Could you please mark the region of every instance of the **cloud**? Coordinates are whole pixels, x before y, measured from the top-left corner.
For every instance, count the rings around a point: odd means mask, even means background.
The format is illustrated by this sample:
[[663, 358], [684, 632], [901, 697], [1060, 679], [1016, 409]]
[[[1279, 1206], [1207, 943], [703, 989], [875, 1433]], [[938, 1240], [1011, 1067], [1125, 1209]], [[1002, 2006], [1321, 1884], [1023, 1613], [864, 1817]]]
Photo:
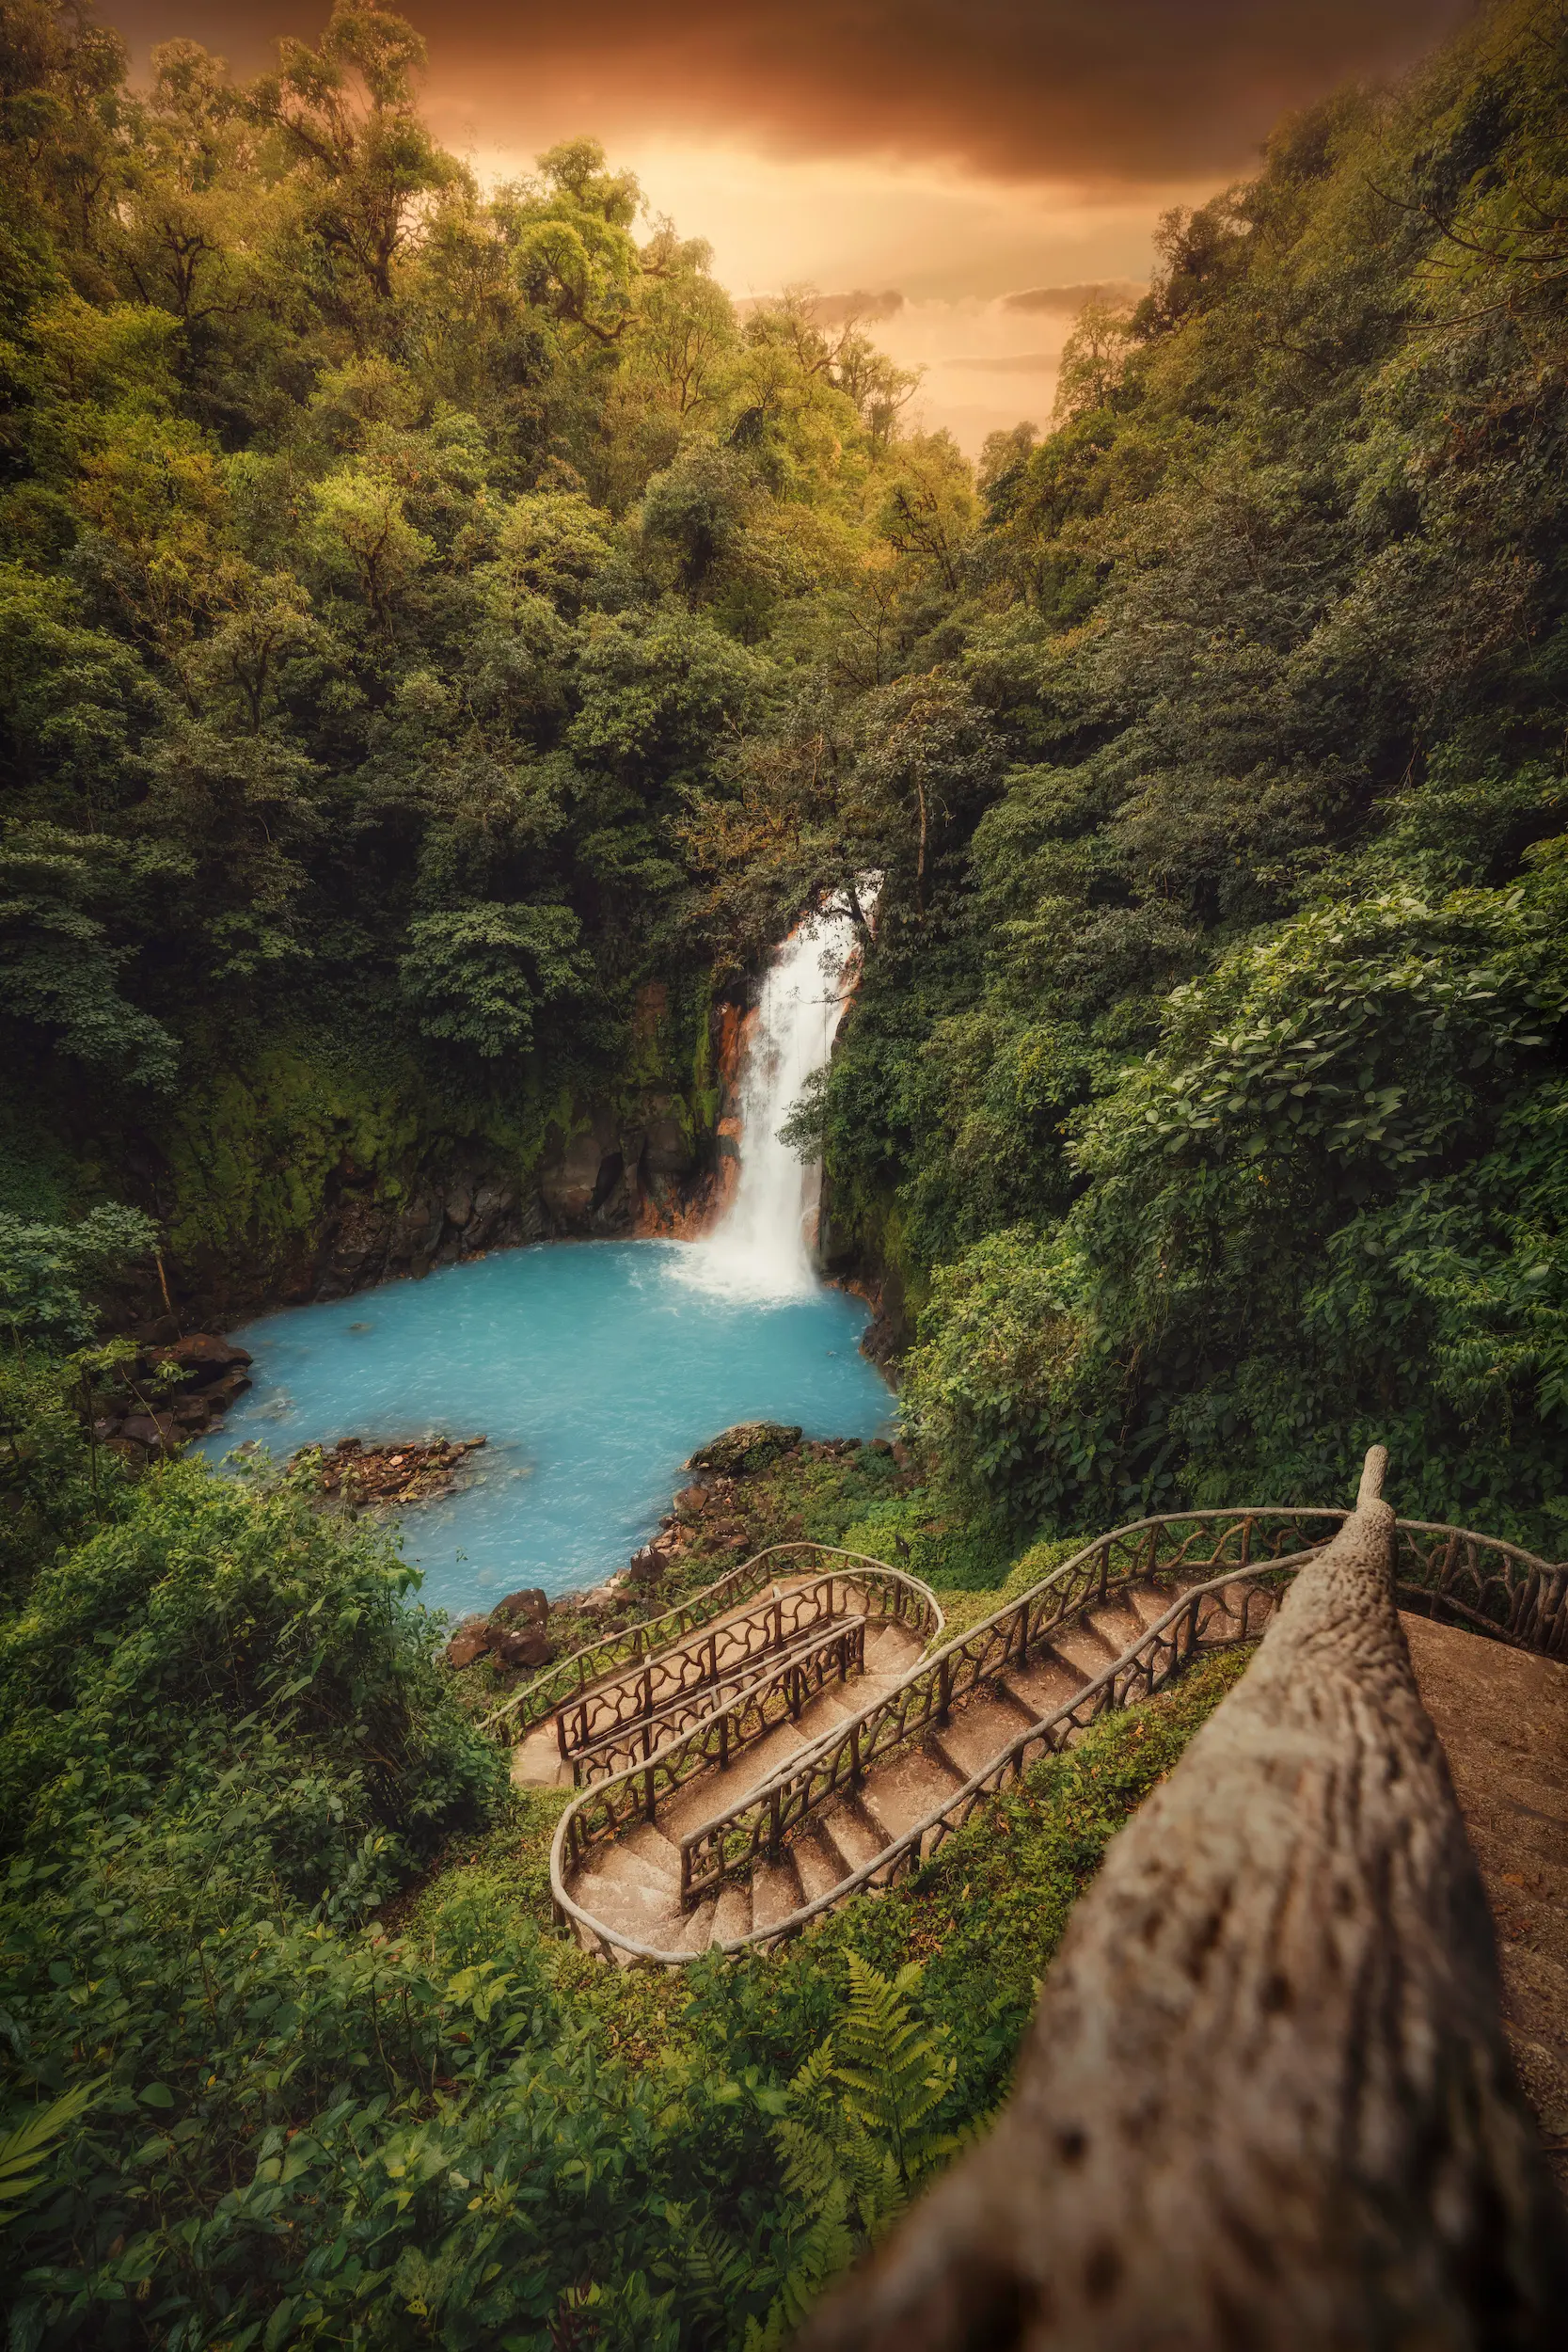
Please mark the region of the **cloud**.
[[1114, 306], [1136, 302], [1148, 290], [1148, 283], [1123, 278], [1037, 287], [1004, 295], [1003, 308], [1008, 310], [1074, 318], [1089, 301]]
[[[860, 289], [845, 294], [811, 293], [805, 306], [814, 323], [828, 330], [854, 323], [865, 326], [897, 317], [906, 306], [906, 296], [900, 290], [891, 289], [877, 293]], [[777, 294], [745, 295], [736, 302], [736, 311], [743, 317], [771, 306], [779, 298]]]
[[994, 356], [980, 355], [951, 358], [942, 363], [949, 367], [997, 373], [1055, 373], [1062, 357], [1058, 351]]
[[[1308, 101], [1347, 75], [1397, 72], [1466, 14], [1466, 0], [599, 0], [592, 9], [566, 9], [553, 0], [404, 0], [431, 48], [430, 97], [438, 119], [470, 125], [481, 139], [547, 139], [582, 127], [619, 139], [654, 127], [686, 136], [757, 143], [778, 152], [943, 162], [993, 179], [1146, 184], [1242, 169], [1281, 109]], [[105, 0], [104, 11], [144, 54], [149, 40], [191, 33], [249, 69], [278, 31], [311, 34], [325, 17], [323, 0]]]
[[1451, 25], [1464, 0], [862, 0], [850, 9], [840, 0], [600, 0], [592, 11], [562, 10], [558, 0], [452, 0], [443, 8], [413, 7], [430, 35], [435, 86], [493, 114], [496, 103], [609, 129], [650, 119], [705, 136], [750, 137], [787, 151], [940, 159], [992, 178], [1151, 182], [1243, 167], [1282, 108], [1309, 100], [1347, 75], [1396, 72]]

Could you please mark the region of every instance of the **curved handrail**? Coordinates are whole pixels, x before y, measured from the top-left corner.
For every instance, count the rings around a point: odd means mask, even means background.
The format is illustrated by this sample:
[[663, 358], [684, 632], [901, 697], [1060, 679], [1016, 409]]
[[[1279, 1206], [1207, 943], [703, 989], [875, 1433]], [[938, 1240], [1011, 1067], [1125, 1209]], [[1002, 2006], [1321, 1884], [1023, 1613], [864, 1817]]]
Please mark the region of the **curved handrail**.
[[[1233, 1536], [1240, 1539], [1243, 1560], [1225, 1575], [1190, 1589], [1126, 1652], [1040, 1724], [1022, 1733], [918, 1829], [923, 1836], [962, 1802], [973, 1812], [970, 1791], [1090, 1699], [1146, 1651], [1189, 1603], [1221, 1588], [1275, 1572], [1293, 1574], [1320, 1547], [1289, 1556], [1250, 1557], [1255, 1534], [1275, 1542], [1305, 1520], [1342, 1524], [1350, 1513], [1341, 1506], [1243, 1506], [1162, 1514], [1096, 1536], [1024, 1594], [923, 1661], [888, 1693], [849, 1722], [836, 1724], [746, 1796], [737, 1811], [750, 1809], [785, 1784], [814, 1770], [825, 1753], [876, 1719], [892, 1720], [913, 1685], [942, 1673], [967, 1645], [1018, 1627], [1022, 1656], [1049, 1630], [1140, 1578], [1187, 1565], [1201, 1531], [1227, 1521], [1206, 1564], [1214, 1565]], [[1416, 1581], [1397, 1583], [1401, 1597], [1452, 1611], [1473, 1625], [1515, 1645], [1553, 1652], [1568, 1648], [1568, 1565], [1550, 1564], [1509, 1542], [1436, 1523], [1398, 1520], [1399, 1564], [1418, 1571]], [[695, 1954], [662, 1950], [610, 1929], [581, 1909], [566, 1892], [562, 1866], [568, 1842], [576, 1854], [619, 1826], [610, 1820], [579, 1846], [573, 1833], [582, 1801], [568, 1806], [557, 1826], [549, 1863], [557, 1914], [576, 1919], [604, 1948], [664, 1965], [685, 1965]], [[711, 1947], [727, 1951], [778, 1941], [856, 1891], [906, 1850], [914, 1831], [894, 1840], [856, 1871], [783, 1922]], [[1453, 1588], [1467, 1578], [1478, 1604], [1500, 1595], [1501, 1617], [1462, 1599]], [[1158, 1556], [1161, 1533], [1194, 1529], [1170, 1557]], [[1141, 1543], [1112, 1580], [1113, 1547], [1124, 1549], [1135, 1538], [1147, 1538], [1147, 1559]], [[1417, 1541], [1421, 1535], [1445, 1538], [1441, 1564]], [[1482, 1575], [1483, 1550], [1504, 1562], [1501, 1577]], [[862, 1759], [862, 1769], [902, 1743], [897, 1736]], [[1069, 1593], [1069, 1581], [1096, 1560], [1077, 1593]], [[657, 1792], [649, 1788], [644, 1818], [654, 1819]], [[912, 1727], [921, 1737], [938, 1710], [931, 1709]], [[698, 1745], [701, 1731], [666, 1755]], [[1006, 1641], [993, 1671], [1006, 1662], [1010, 1645]], [[1050, 1618], [1043, 1612], [1053, 1596], [1059, 1602]], [[602, 1798], [618, 1784], [607, 1781], [596, 1793]], [[966, 1687], [989, 1678], [981, 1670]], [[1268, 1521], [1286, 1523], [1271, 1535]], [[1030, 1609], [1041, 1612], [1031, 1630]]]
[[[525, 1731], [564, 1703], [556, 1691], [564, 1684], [564, 1697], [578, 1696], [619, 1665], [634, 1662], [649, 1654], [650, 1637], [658, 1634], [657, 1648], [705, 1623], [735, 1601], [747, 1597], [768, 1579], [745, 1581], [764, 1553], [740, 1565], [660, 1616], [578, 1647], [554, 1662], [479, 1721], [477, 1728], [494, 1735], [496, 1726], [511, 1717]], [[603, 1660], [590, 1673], [586, 1661]]]
[[[655, 1715], [621, 1724], [600, 1741], [573, 1755], [574, 1785], [578, 1788], [641, 1770], [655, 1758], [661, 1731], [679, 1736], [722, 1718], [736, 1726], [734, 1739], [719, 1738], [721, 1769], [772, 1723], [767, 1712], [768, 1700], [783, 1692], [787, 1712], [796, 1718], [815, 1675], [817, 1688], [827, 1687], [823, 1666], [836, 1664], [841, 1683], [852, 1670], [864, 1671], [865, 1616], [839, 1615], [817, 1623], [785, 1648], [754, 1655], [740, 1671], [726, 1676], [718, 1688], [728, 1692], [720, 1706], [711, 1705], [712, 1685], [684, 1692]], [[757, 1726], [748, 1735], [745, 1719], [755, 1708]]]
[[[705, 1948], [728, 1955], [754, 1947], [765, 1948], [790, 1939], [908, 1856], [915, 1859], [918, 1842], [940, 1823], [944, 1836], [969, 1818], [984, 1796], [1023, 1769], [1024, 1753], [1031, 1746], [1050, 1742], [1053, 1728], [1062, 1726], [1061, 1745], [1082, 1708], [1090, 1707], [1089, 1721], [1109, 1709], [1103, 1696], [1148, 1653], [1154, 1653], [1174, 1624], [1190, 1629], [1187, 1645], [1170, 1644], [1164, 1674], [1146, 1677], [1146, 1692], [1160, 1687], [1202, 1646], [1229, 1647], [1252, 1638], [1244, 1604], [1241, 1630], [1211, 1645], [1196, 1640], [1197, 1610], [1203, 1600], [1242, 1583], [1255, 1589], [1264, 1577], [1282, 1571], [1292, 1574], [1317, 1553], [1315, 1549], [1280, 1563], [1264, 1560], [1187, 1590], [1136, 1642], [1054, 1709], [1018, 1734], [945, 1802], [832, 1887], [780, 1920], [738, 1937], [712, 1943]], [[552, 1891], [558, 1911], [584, 1927], [607, 1953], [615, 1950], [664, 1967], [684, 1966], [701, 1955], [650, 1946], [594, 1918], [566, 1894], [559, 1873], [567, 1819], [562, 1816], [551, 1849]], [[961, 1820], [952, 1822], [948, 1817], [962, 1807]]]
[[832, 1569], [782, 1589], [775, 1581], [772, 1597], [709, 1625], [705, 1643], [675, 1643], [647, 1657], [640, 1668], [600, 1683], [557, 1709], [558, 1742], [562, 1761], [570, 1761], [619, 1732], [663, 1714], [679, 1700], [722, 1686], [744, 1665], [780, 1652], [809, 1630], [849, 1613], [865, 1581]]
[[[762, 1565], [784, 1554], [809, 1552], [854, 1562], [877, 1570], [922, 1596], [936, 1618], [927, 1641], [941, 1634], [946, 1620], [932, 1590], [920, 1580], [857, 1552], [804, 1538], [772, 1544], [660, 1617], [568, 1654], [479, 1721], [477, 1728], [496, 1736], [495, 1727], [511, 1715], [520, 1729], [530, 1728], [619, 1666], [641, 1661], [655, 1648], [665, 1649], [685, 1631], [696, 1629], [771, 1580], [771, 1572]], [[606, 1662], [590, 1676], [584, 1671], [562, 1697], [550, 1694], [558, 1683], [591, 1658], [603, 1658]]]

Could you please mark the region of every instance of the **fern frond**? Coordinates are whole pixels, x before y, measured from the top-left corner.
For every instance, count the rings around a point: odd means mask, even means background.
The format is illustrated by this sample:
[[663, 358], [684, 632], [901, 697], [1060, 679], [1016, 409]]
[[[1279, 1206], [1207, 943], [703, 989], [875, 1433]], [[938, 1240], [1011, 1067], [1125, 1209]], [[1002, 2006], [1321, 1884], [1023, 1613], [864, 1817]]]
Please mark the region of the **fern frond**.
[[43, 2178], [48, 2159], [71, 2124], [91, 2103], [102, 2084], [95, 2083], [74, 2089], [47, 2106], [37, 2108], [24, 2122], [0, 2138], [0, 2224], [8, 2218]]

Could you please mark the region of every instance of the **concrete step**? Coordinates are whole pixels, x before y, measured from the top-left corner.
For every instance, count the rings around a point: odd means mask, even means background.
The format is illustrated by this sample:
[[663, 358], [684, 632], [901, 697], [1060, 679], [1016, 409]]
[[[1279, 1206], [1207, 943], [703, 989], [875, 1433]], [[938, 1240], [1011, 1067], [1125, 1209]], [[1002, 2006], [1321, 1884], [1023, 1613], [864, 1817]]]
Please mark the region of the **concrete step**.
[[612, 1846], [598, 1870], [585, 1870], [566, 1883], [566, 1894], [588, 1914], [641, 1942], [662, 1946], [685, 1927], [673, 1884], [648, 1884], [630, 1856], [618, 1856]]
[[718, 1899], [710, 1898], [685, 1915], [679, 1937], [679, 1948], [693, 1952], [700, 1952], [706, 1949], [712, 1938]]
[[850, 1873], [853, 1867], [838, 1847], [823, 1816], [816, 1816], [800, 1831], [788, 1848], [802, 1888], [802, 1899], [809, 1901], [830, 1891]]
[[932, 1739], [953, 1769], [965, 1780], [990, 1763], [1034, 1717], [1003, 1691], [987, 1688], [955, 1708], [947, 1724], [938, 1727]]
[[1175, 1603], [1180, 1595], [1172, 1584], [1157, 1584], [1146, 1580], [1128, 1588], [1123, 1597], [1144, 1630], [1158, 1622]]
[[621, 1836], [616, 1842], [622, 1850], [636, 1856], [640, 1861], [656, 1869], [665, 1878], [679, 1876], [680, 1861], [678, 1841], [671, 1838], [666, 1830], [657, 1824], [643, 1821]]
[[1118, 1595], [1098, 1605], [1091, 1611], [1088, 1623], [1118, 1658], [1140, 1639], [1145, 1629], [1143, 1621], [1123, 1597]]
[[720, 1891], [713, 1912], [710, 1941], [720, 1942], [738, 1937], [750, 1932], [752, 1923], [751, 1888], [743, 1883], [728, 1882]]
[[922, 1748], [896, 1756], [870, 1772], [860, 1794], [864, 1809], [884, 1831], [883, 1843], [891, 1842], [937, 1807], [960, 1786], [967, 1775]]
[[533, 1727], [512, 1750], [511, 1777], [513, 1784], [521, 1787], [555, 1787], [571, 1785], [571, 1769], [560, 1756], [555, 1718], [551, 1716]]
[[815, 1818], [817, 1829], [832, 1852], [837, 1852], [844, 1866], [841, 1875], [847, 1876], [874, 1859], [886, 1842], [886, 1835], [880, 1823], [872, 1817], [861, 1797], [847, 1795], [832, 1799]]
[[1071, 1700], [1083, 1686], [1085, 1676], [1051, 1646], [1030, 1658], [1023, 1666], [1010, 1665], [1006, 1671], [1006, 1684], [1031, 1713], [1032, 1720], [1037, 1721]]
[[607, 1883], [653, 1891], [662, 1895], [675, 1873], [634, 1851], [622, 1840], [597, 1847], [578, 1875], [578, 1883], [596, 1885]]
[[764, 1928], [774, 1926], [800, 1908], [807, 1899], [792, 1854], [786, 1848], [776, 1860], [759, 1859], [752, 1875], [752, 1907], [753, 1927]]
[[1083, 1679], [1097, 1677], [1119, 1654], [1086, 1620], [1061, 1628], [1052, 1635], [1052, 1649], [1070, 1667], [1076, 1669]]

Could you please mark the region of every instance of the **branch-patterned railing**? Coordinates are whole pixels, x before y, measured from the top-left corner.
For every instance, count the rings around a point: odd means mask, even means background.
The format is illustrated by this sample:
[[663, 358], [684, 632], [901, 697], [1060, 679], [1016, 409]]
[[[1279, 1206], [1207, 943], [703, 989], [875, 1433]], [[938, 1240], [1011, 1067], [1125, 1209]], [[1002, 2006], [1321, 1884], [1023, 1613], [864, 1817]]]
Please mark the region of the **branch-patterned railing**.
[[662, 1712], [679, 1698], [730, 1682], [749, 1662], [790, 1646], [806, 1632], [853, 1612], [861, 1601], [858, 1587], [841, 1573], [831, 1572], [805, 1584], [780, 1591], [762, 1606], [712, 1625], [701, 1645], [671, 1647], [647, 1660], [635, 1675], [601, 1684], [561, 1709], [557, 1716], [559, 1751], [564, 1762], [600, 1744], [626, 1727]]
[[763, 1553], [744, 1563], [660, 1616], [583, 1646], [555, 1661], [481, 1720], [478, 1727], [506, 1746], [603, 1677], [674, 1642], [748, 1598], [770, 1580], [772, 1572], [760, 1565], [770, 1555]]
[[1550, 1564], [1504, 1540], [1445, 1525], [1400, 1520], [1397, 1524], [1398, 1545], [1396, 1574], [1401, 1604], [1453, 1616], [1465, 1625], [1547, 1657], [1568, 1660], [1568, 1564]]
[[865, 1617], [839, 1612], [829, 1615], [780, 1649], [769, 1648], [743, 1659], [734, 1672], [714, 1682], [694, 1683], [654, 1713], [622, 1723], [597, 1743], [578, 1751], [573, 1758], [574, 1786], [586, 1787], [649, 1761], [657, 1751], [711, 1714], [754, 1691], [765, 1681], [797, 1692], [796, 1714], [808, 1686], [800, 1677], [814, 1670], [818, 1656], [827, 1655], [836, 1663], [839, 1680], [864, 1668]]
[[[709, 1948], [773, 1947], [865, 1886], [915, 1866], [1037, 1753], [1049, 1753], [1103, 1712], [1158, 1689], [1199, 1651], [1251, 1640], [1250, 1614], [1263, 1603], [1243, 1600], [1237, 1629], [1234, 1599], [1220, 1600], [1224, 1628], [1202, 1613], [1220, 1595], [1266, 1592], [1268, 1579], [1292, 1575], [1345, 1520], [1341, 1507], [1176, 1513], [1117, 1529], [1085, 1547], [1020, 1599], [927, 1660], [892, 1692], [847, 1724], [835, 1726], [729, 1813], [683, 1842], [683, 1884], [695, 1901], [717, 1879], [697, 1888], [687, 1854], [756, 1808], [762, 1834], [746, 1851], [776, 1850], [811, 1804], [785, 1815], [792, 1783], [810, 1785], [833, 1755], [858, 1756], [861, 1772], [942, 1720], [935, 1709], [916, 1717], [906, 1695], [914, 1685], [940, 1706], [958, 1697], [953, 1656], [990, 1656], [990, 1668], [969, 1677], [965, 1691], [995, 1677], [1074, 1617], [1138, 1579], [1228, 1564], [1228, 1572], [1190, 1589], [1121, 1656], [1069, 1701], [1022, 1732], [944, 1804], [834, 1887], [781, 1921]], [[1546, 1655], [1563, 1655], [1568, 1639], [1568, 1565], [1553, 1565], [1502, 1540], [1430, 1523], [1398, 1522], [1396, 1577], [1400, 1599]], [[658, 1795], [722, 1764], [712, 1720], [660, 1756], [638, 1804], [622, 1797], [627, 1777], [594, 1791], [603, 1808], [591, 1825], [578, 1800], [561, 1819], [550, 1856], [557, 1915], [572, 1920], [605, 1955], [675, 1966], [694, 1956], [659, 1949], [604, 1927], [567, 1895], [563, 1875], [589, 1848], [634, 1818], [656, 1819]], [[879, 1740], [878, 1724], [901, 1717], [906, 1731]], [[1286, 1557], [1285, 1544], [1303, 1534], [1317, 1539]]]
[[681, 1897], [688, 1905], [726, 1879], [748, 1869], [763, 1846], [774, 1852], [780, 1836], [838, 1797], [858, 1788], [867, 1772], [897, 1752], [911, 1749], [947, 1720], [954, 1706], [1012, 1667], [1024, 1668], [1072, 1621], [1134, 1582], [1196, 1567], [1217, 1570], [1231, 1565], [1243, 1569], [1280, 1558], [1288, 1541], [1300, 1536], [1299, 1515], [1246, 1513], [1213, 1515], [1222, 1523], [1150, 1519], [1095, 1541], [1029, 1592], [947, 1645], [880, 1700], [850, 1721], [780, 1774], [776, 1785], [756, 1791], [681, 1841]]
[[840, 1675], [840, 1645], [854, 1641], [856, 1655], [863, 1659], [864, 1618], [852, 1627], [842, 1623], [828, 1629], [799, 1665], [792, 1660], [777, 1667], [771, 1677], [721, 1706], [704, 1712], [690, 1733], [614, 1777], [589, 1788], [562, 1815], [552, 1849], [552, 1887], [556, 1889], [561, 1867], [577, 1867], [595, 1846], [613, 1839], [633, 1822], [657, 1820], [659, 1804], [705, 1772], [724, 1770], [737, 1756], [789, 1720], [797, 1720], [803, 1706]]
[[507, 1747], [534, 1726], [627, 1664], [638, 1663], [738, 1606], [775, 1579], [780, 1562], [803, 1554], [849, 1562], [897, 1582], [905, 1596], [894, 1611], [873, 1605], [872, 1614], [879, 1618], [890, 1613], [917, 1630], [927, 1642], [941, 1635], [944, 1616], [927, 1586], [878, 1562], [836, 1547], [800, 1539], [770, 1546], [660, 1616], [575, 1651], [558, 1661], [481, 1720], [478, 1727]]

